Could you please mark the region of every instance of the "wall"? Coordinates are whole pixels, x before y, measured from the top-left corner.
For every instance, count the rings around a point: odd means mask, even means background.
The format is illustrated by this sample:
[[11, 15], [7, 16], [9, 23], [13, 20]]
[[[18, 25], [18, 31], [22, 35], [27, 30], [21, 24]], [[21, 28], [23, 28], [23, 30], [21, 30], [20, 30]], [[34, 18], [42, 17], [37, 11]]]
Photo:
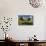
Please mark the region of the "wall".
[[[11, 35], [13, 35], [10, 37], [14, 37], [14, 40], [16, 37], [16, 40], [26, 40], [30, 38], [28, 37], [32, 37], [35, 33], [36, 34], [38, 39], [40, 40], [44, 40], [45, 38], [45, 33], [46, 35], [45, 30], [45, 18], [46, 12], [45, 14], [46, 10], [46, 9], [44, 5], [42, 6], [44, 7], [36, 8], [31, 7], [28, 0], [0, 0], [0, 18], [5, 16], [8, 17], [12, 17], [13, 19], [12, 25], [10, 31], [7, 32]], [[18, 23], [18, 15], [23, 15], [23, 14], [27, 15], [25, 14], [33, 15], [34, 23], [34, 25], [32, 26], [19, 26]], [[0, 36], [0, 39], [4, 38], [3, 39], [5, 38], [1, 36]], [[3, 35], [1, 34], [2, 32], [1, 30], [0, 33], [0, 35]], [[3, 33], [3, 34], [4, 34], [5, 33]]]

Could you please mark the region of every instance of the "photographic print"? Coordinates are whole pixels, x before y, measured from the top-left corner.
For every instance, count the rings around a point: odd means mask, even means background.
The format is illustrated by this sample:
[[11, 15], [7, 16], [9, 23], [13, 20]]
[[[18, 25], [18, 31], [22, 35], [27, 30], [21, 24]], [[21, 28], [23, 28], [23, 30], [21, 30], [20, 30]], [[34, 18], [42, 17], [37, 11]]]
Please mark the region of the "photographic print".
[[33, 16], [31, 15], [19, 15], [18, 18], [18, 24], [21, 25], [33, 25]]

